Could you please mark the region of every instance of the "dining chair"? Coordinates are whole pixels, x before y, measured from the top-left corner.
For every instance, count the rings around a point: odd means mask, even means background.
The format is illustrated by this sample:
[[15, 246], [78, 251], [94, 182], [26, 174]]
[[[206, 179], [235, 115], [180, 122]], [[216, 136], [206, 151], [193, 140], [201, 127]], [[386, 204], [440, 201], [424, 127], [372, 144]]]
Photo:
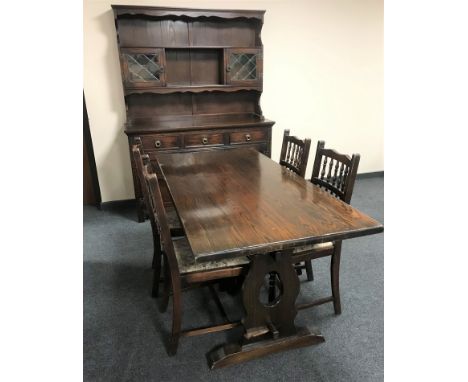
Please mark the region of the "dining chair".
[[[344, 202], [350, 204], [360, 159], [360, 154], [354, 154], [351, 156], [339, 153], [332, 149], [325, 149], [325, 141], [318, 141], [312, 174], [310, 181]], [[310, 303], [299, 305], [297, 309], [303, 309], [329, 302], [333, 302], [335, 314], [341, 314], [341, 304], [339, 288], [339, 273], [342, 241], [335, 241], [300, 247], [295, 250], [293, 256], [294, 261], [300, 260], [305, 262], [304, 266], [309, 280], [309, 268], [312, 275], [312, 260], [327, 256], [331, 256], [330, 272], [331, 276], [332, 296], [327, 298], [323, 298]]]
[[[165, 206], [163, 202], [158, 181], [157, 174], [151, 171], [150, 164], [141, 163], [145, 181], [145, 187], [148, 197], [149, 213], [156, 224], [152, 224], [154, 241], [155, 245], [159, 245], [164, 259], [164, 292], [161, 298], [159, 307], [161, 312], [166, 312], [170, 296], [172, 294], [172, 328], [168, 348], [168, 355], [176, 354], [180, 336], [193, 336], [228, 330], [240, 325], [240, 321], [229, 321], [229, 320], [215, 289], [213, 283], [240, 276], [246, 273], [246, 268], [251, 261], [246, 257], [203, 262], [196, 262], [186, 236], [172, 237]], [[226, 321], [222, 324], [182, 330], [182, 294], [183, 288], [191, 288], [207, 285], [221, 314]], [[153, 284], [159, 284], [159, 274], [155, 268]]]
[[290, 136], [290, 130], [287, 128], [284, 132], [281, 152], [280, 157], [279, 164], [285, 167], [294, 172], [302, 177], [306, 177], [305, 176], [310, 148], [311, 140], [307, 138], [307, 139], [302, 140], [294, 136]]
[[[144, 177], [143, 168], [145, 166], [152, 168], [149, 156], [147, 154], [143, 154], [137, 145], [132, 145], [132, 153], [134, 161], [136, 167], [136, 171], [142, 192], [146, 211], [150, 211], [150, 201]], [[184, 232], [178, 216], [174, 206], [171, 205], [166, 207], [166, 212], [170, 229], [171, 235], [175, 237], [184, 235]], [[162, 254], [160, 248], [160, 239], [159, 235], [153, 235], [153, 251], [152, 268], [154, 269], [155, 273], [159, 275], [158, 280], [160, 280], [161, 268], [161, 258]], [[153, 232], [158, 232], [156, 228], [157, 224], [154, 219], [154, 215], [149, 214], [149, 218]], [[157, 298], [159, 291], [159, 282], [153, 285], [152, 296]]]

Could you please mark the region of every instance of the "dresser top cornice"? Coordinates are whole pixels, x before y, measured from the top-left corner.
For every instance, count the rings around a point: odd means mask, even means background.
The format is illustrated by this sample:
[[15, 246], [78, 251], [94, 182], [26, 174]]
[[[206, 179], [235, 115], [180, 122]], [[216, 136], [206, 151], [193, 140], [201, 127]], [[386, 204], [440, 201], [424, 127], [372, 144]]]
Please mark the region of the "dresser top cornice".
[[172, 16], [183, 17], [205, 17], [236, 18], [254, 18], [263, 21], [265, 10], [216, 9], [182, 8], [165, 7], [145, 6], [121, 5], [111, 5], [112, 8], [116, 16], [129, 15], [144, 15], [158, 17]]

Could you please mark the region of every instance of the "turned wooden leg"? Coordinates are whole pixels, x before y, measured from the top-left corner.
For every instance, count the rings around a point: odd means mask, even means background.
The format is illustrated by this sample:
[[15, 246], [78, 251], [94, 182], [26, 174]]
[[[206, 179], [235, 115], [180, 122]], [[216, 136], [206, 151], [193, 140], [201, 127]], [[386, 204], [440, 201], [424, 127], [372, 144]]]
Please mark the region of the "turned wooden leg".
[[307, 280], [309, 281], [313, 281], [314, 280], [312, 264], [311, 260], [306, 260], [305, 263], [305, 267], [307, 276]]
[[334, 252], [331, 259], [331, 279], [332, 291], [334, 310], [336, 315], [341, 314], [341, 304], [339, 286], [339, 273], [340, 269], [341, 247], [341, 242], [336, 242]]

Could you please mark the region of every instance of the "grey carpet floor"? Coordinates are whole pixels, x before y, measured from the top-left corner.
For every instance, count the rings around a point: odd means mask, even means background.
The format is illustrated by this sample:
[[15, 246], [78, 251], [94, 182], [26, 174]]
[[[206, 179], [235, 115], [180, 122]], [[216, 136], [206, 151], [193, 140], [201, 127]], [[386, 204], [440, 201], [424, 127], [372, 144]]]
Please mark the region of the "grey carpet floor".
[[[134, 210], [99, 211], [93, 207], [84, 207], [84, 381], [244, 381], [383, 381], [384, 365], [384, 271], [383, 234], [348, 240], [343, 243], [340, 284], [343, 312], [340, 316], [334, 316], [332, 303], [299, 312], [296, 324], [320, 329], [327, 342], [316, 346], [280, 353], [239, 365], [213, 371], [208, 369], [204, 354], [236, 333], [220, 333], [181, 339], [177, 356], [169, 357], [165, 350], [164, 341], [170, 328], [171, 309], [163, 314], [159, 313], [155, 300], [150, 297], [152, 244], [151, 230], [148, 222], [137, 224]], [[183, 294], [184, 326], [219, 322], [221, 318], [207, 290], [202, 289]], [[384, 178], [359, 179], [355, 187], [352, 205], [384, 223], [383, 194]], [[329, 258], [313, 261], [315, 281], [306, 283], [302, 275], [300, 300], [330, 295]], [[232, 318], [237, 318], [236, 302], [228, 295], [220, 294]]]

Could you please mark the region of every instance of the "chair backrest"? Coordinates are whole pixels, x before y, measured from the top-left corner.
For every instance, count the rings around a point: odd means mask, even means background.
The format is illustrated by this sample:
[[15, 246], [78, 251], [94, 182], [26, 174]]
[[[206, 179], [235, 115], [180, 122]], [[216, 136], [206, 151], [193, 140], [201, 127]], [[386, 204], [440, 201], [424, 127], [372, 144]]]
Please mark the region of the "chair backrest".
[[[156, 173], [154, 172], [148, 155], [142, 154], [138, 146], [134, 145], [132, 151], [137, 171], [148, 212], [149, 218], [151, 222], [154, 244], [158, 256], [164, 253], [169, 269], [171, 283], [174, 293], [180, 293], [181, 289], [180, 272], [175, 253], [168, 221]], [[156, 160], [156, 164], [159, 165]]]
[[284, 132], [281, 152], [279, 164], [283, 166], [303, 177], [305, 177], [306, 170], [307, 166], [311, 140], [309, 139], [302, 140], [294, 136], [290, 136], [290, 130], [285, 130]]
[[[137, 145], [132, 145], [132, 152], [140, 184], [147, 208], [152, 227], [154, 243], [156, 251], [161, 255], [161, 249], [166, 256], [170, 271], [173, 287], [180, 287], [178, 279], [179, 273], [178, 263], [176, 258], [169, 225], [166, 212], [159, 185], [157, 176], [153, 169], [149, 156], [145, 154], [142, 155]], [[156, 160], [157, 167], [159, 165]]]
[[157, 225], [162, 246], [163, 251], [166, 256], [170, 270], [173, 287], [174, 288], [176, 283], [179, 284], [181, 280], [178, 280], [180, 273], [175, 252], [167, 216], [162, 197], [161, 192], [156, 173], [147, 171], [151, 165], [146, 163], [143, 168], [143, 172], [145, 180], [145, 185], [147, 188], [149, 196], [149, 201], [152, 207], [151, 211], [149, 211]]
[[340, 199], [349, 204], [351, 199], [360, 159], [360, 154], [353, 154], [351, 158], [349, 155], [341, 154], [332, 149], [325, 149], [325, 141], [318, 141], [317, 148], [312, 175], [310, 182], [324, 188]]
[[[136, 169], [136, 171], [141, 191], [143, 195], [144, 203], [148, 212], [152, 209], [151, 202], [149, 196], [147, 187], [145, 181], [144, 174], [143, 170], [146, 165], [148, 173], [152, 173], [153, 171], [151, 167], [149, 156], [146, 154], [142, 154], [140, 148], [136, 145], [132, 145], [132, 153]], [[152, 224], [154, 223], [152, 214], [149, 214], [149, 217]]]

